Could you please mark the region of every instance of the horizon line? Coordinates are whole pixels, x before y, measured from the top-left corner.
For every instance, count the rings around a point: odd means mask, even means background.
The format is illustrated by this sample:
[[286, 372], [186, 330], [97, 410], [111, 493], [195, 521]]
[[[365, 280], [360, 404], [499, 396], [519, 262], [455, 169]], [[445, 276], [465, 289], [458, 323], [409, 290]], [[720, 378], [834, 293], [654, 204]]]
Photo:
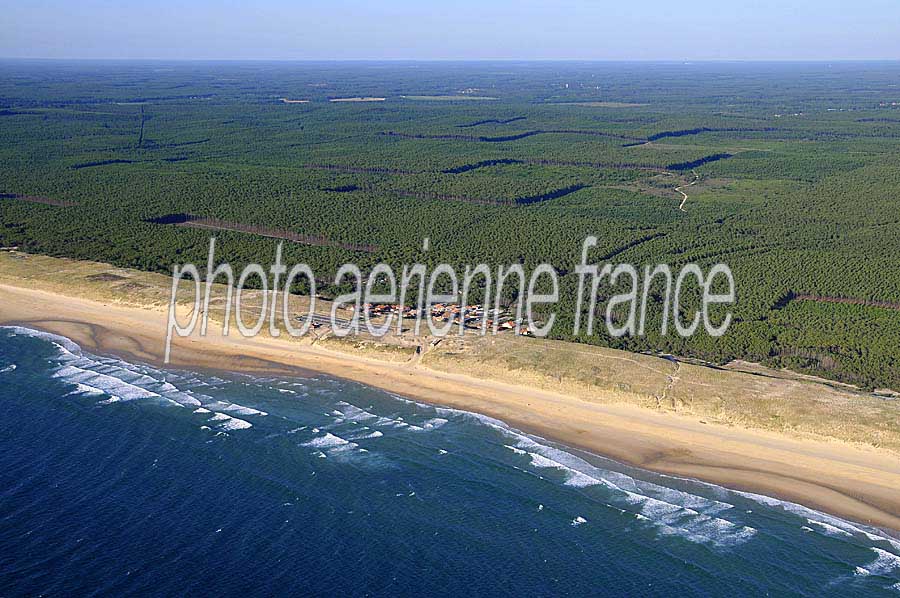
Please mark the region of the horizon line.
[[677, 58], [624, 58], [620, 59], [602, 58], [589, 59], [573, 58], [151, 58], [91, 57], [50, 57], [0, 56], [0, 61], [67, 62], [109, 62], [130, 63], [153, 62], [188, 63], [216, 62], [221, 63], [396, 63], [612, 63], [681, 64], [704, 63], [786, 63], [805, 64], [840, 63], [900, 63], [900, 58], [705, 58], [701, 59]]

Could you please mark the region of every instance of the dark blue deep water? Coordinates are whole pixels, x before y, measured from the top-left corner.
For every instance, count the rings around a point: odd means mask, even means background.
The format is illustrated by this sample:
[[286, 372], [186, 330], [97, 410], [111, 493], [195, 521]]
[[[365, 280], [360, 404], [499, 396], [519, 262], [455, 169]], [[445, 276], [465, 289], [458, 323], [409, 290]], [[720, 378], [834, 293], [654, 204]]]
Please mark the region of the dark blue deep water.
[[877, 533], [797, 506], [700, 483], [641, 472], [515, 432], [499, 422], [463, 412], [420, 405], [363, 386], [329, 378], [266, 379], [161, 370], [85, 353], [64, 339], [15, 327], [0, 329], [0, 405], [3, 415], [0, 442], [0, 596], [69, 595], [409, 595], [744, 596], [900, 595], [900, 544]]

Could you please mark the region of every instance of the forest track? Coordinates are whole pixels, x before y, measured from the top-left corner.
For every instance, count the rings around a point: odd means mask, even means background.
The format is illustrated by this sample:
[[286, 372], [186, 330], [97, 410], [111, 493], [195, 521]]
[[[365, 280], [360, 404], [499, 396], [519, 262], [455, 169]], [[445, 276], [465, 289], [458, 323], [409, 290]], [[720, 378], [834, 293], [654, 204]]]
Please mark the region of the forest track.
[[683, 197], [678, 209], [683, 212], [688, 213], [684, 206], [689, 198], [689, 196], [682, 190], [695, 185], [700, 181], [700, 175], [694, 170], [690, 171], [693, 173], [695, 177], [693, 181], [686, 185], [675, 187], [675, 191], [681, 194]]

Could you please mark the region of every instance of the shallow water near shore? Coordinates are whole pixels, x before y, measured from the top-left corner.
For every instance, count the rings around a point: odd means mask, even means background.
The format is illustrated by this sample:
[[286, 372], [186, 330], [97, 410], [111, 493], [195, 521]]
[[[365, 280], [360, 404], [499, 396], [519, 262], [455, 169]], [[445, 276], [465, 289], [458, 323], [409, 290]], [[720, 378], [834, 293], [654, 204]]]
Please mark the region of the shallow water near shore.
[[0, 595], [73, 594], [208, 594], [395, 595], [549, 594], [596, 595], [900, 595], [900, 544], [877, 531], [777, 500], [642, 471], [517, 432], [495, 420], [465, 412], [418, 404], [365, 386], [328, 377], [268, 378], [164, 370], [87, 353], [67, 339], [22, 328], [0, 327], [0, 393], [5, 430], [0, 440]]

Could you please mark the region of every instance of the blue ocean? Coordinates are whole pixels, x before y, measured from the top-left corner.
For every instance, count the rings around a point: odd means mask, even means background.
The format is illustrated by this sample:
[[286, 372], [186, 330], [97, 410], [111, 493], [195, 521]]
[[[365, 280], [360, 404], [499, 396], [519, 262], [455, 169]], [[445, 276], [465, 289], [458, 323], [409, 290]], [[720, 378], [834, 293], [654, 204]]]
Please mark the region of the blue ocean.
[[164, 370], [85, 352], [67, 339], [22, 328], [0, 328], [0, 393], [4, 428], [0, 441], [0, 596], [74, 595], [371, 596], [573, 595], [578, 596], [900, 596], [900, 543], [879, 532], [778, 500], [638, 470], [518, 432], [500, 422], [471, 413], [423, 405], [361, 385], [327, 377], [269, 378]]

